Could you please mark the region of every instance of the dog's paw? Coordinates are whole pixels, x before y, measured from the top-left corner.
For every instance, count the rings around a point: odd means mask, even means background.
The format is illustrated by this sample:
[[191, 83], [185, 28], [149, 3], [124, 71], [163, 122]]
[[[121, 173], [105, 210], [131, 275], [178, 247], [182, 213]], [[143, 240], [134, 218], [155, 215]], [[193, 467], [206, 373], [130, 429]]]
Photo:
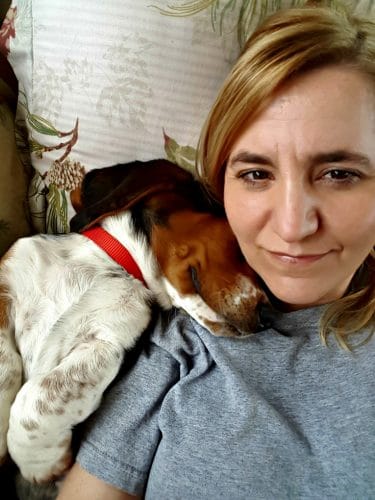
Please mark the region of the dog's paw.
[[29, 463], [20, 467], [20, 471], [22, 476], [29, 481], [37, 484], [41, 484], [54, 482], [63, 476], [71, 466], [73, 462], [72, 452], [68, 449], [59, 459], [55, 459], [53, 465], [48, 461], [35, 459], [33, 463]]
[[53, 444], [40, 442], [37, 438], [27, 443], [21, 443], [18, 439], [16, 443], [8, 433], [8, 440], [9, 452], [13, 460], [19, 468], [22, 476], [30, 482], [41, 484], [47, 482], [54, 481], [63, 475], [70, 467], [73, 461], [70, 444], [71, 444], [71, 433], [64, 438], [59, 442]]

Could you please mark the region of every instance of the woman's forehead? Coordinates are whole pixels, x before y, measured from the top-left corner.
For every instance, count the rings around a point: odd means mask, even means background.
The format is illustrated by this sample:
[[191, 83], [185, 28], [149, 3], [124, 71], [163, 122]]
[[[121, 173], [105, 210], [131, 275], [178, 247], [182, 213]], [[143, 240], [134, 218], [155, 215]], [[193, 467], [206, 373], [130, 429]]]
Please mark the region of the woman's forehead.
[[343, 113], [350, 110], [350, 105], [357, 107], [359, 103], [367, 110], [370, 103], [375, 101], [375, 90], [369, 79], [357, 70], [344, 66], [328, 66], [307, 72], [291, 80], [282, 86], [271, 98], [269, 102], [260, 115], [263, 119], [269, 117], [276, 119], [281, 118], [287, 113], [289, 117], [293, 116], [297, 119], [306, 118], [306, 113], [310, 110], [313, 115], [318, 110], [325, 115]]

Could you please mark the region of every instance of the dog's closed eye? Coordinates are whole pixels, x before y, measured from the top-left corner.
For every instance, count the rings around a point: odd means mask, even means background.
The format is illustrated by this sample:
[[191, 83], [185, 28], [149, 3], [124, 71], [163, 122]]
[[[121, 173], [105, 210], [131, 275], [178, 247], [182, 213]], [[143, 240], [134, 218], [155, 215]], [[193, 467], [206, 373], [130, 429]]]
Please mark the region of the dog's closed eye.
[[198, 276], [197, 269], [193, 266], [189, 266], [189, 270], [191, 275], [192, 282], [196, 291], [200, 296], [201, 294], [201, 285]]

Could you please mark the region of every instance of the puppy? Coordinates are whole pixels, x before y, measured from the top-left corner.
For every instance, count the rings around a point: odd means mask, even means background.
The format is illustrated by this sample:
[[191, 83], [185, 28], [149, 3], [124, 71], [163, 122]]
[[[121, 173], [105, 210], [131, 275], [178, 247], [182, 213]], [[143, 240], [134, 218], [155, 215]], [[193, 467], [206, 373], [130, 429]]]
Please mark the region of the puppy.
[[103, 393], [118, 372], [126, 350], [130, 350], [150, 322], [152, 302], [164, 309], [180, 307], [216, 335], [239, 335], [253, 330], [257, 320], [257, 306], [266, 300], [253, 272], [246, 264], [220, 207], [209, 201], [199, 183], [187, 172], [166, 160], [156, 160], [114, 166], [89, 172], [82, 183], [79, 212], [71, 220], [71, 233], [66, 235], [38, 235], [18, 240], [0, 263], [0, 457], [5, 458], [7, 450], [25, 478], [35, 482], [51, 481], [64, 473], [71, 463], [71, 439], [73, 427], [84, 420], [98, 407]]

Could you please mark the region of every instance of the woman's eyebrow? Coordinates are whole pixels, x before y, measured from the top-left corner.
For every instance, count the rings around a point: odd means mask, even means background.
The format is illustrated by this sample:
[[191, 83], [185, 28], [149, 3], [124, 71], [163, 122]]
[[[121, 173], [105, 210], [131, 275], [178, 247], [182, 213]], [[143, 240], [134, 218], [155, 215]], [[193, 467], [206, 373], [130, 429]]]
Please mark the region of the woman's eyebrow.
[[271, 159], [267, 156], [249, 152], [250, 151], [241, 151], [237, 153], [232, 157], [229, 157], [228, 164], [229, 166], [236, 163], [248, 163], [264, 165], [268, 165], [272, 163]]
[[333, 163], [340, 162], [349, 163], [353, 163], [370, 168], [371, 164], [370, 158], [363, 154], [356, 152], [344, 150], [337, 150], [330, 152], [323, 152], [312, 155], [310, 160], [312, 164]]
[[[348, 163], [357, 164], [368, 169], [375, 168], [369, 157], [361, 153], [341, 149], [328, 152], [319, 152], [310, 156], [308, 162], [310, 165], [317, 165], [327, 163]], [[228, 166], [238, 163], [264, 165], [268, 165], [272, 164], [272, 160], [268, 156], [250, 152], [251, 151], [240, 151], [228, 159]]]

